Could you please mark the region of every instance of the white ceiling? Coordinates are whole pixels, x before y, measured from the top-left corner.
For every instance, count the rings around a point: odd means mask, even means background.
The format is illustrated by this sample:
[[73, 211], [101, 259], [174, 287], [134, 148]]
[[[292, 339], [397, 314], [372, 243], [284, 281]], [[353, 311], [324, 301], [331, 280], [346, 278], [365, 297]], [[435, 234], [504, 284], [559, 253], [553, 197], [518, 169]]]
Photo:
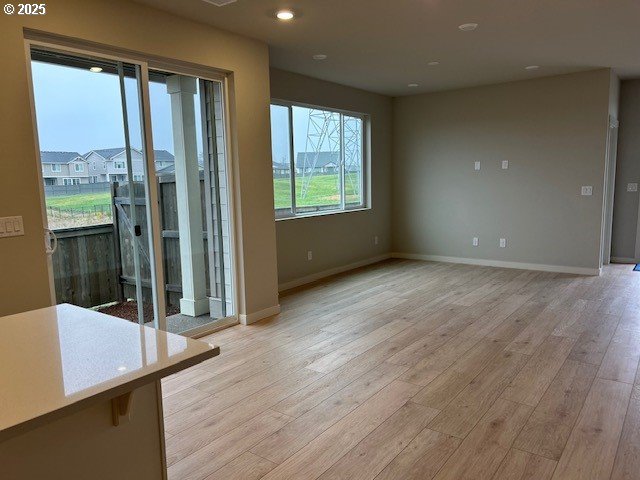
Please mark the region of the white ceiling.
[[[371, 91], [395, 96], [545, 76], [603, 67], [614, 67], [622, 77], [640, 76], [640, 0], [241, 0], [220, 8], [200, 0], [135, 0], [173, 13], [267, 42], [270, 46], [271, 66]], [[298, 14], [293, 21], [285, 23], [274, 19], [275, 10], [288, 7]], [[461, 32], [457, 26], [469, 22], [479, 23], [479, 27], [473, 32]], [[313, 54], [327, 54], [329, 59], [321, 62], [312, 59]], [[541, 65], [537, 71], [524, 71], [526, 65]], [[427, 66], [427, 61], [441, 61], [439, 66]], [[419, 88], [407, 88], [408, 83], [419, 83]]]

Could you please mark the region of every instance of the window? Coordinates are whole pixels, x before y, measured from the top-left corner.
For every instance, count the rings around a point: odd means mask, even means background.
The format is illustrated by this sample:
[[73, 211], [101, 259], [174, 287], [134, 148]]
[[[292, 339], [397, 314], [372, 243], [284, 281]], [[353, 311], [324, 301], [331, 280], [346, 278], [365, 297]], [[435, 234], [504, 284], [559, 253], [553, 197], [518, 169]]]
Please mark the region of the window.
[[55, 173], [57, 173], [61, 172], [61, 164], [51, 164], [51, 171]]
[[283, 218], [325, 212], [349, 210], [366, 207], [364, 137], [365, 116], [299, 105], [271, 104], [272, 165], [276, 218]]
[[83, 172], [84, 172], [84, 164], [80, 163], [75, 163], [74, 166], [74, 171], [78, 173]]
[[80, 179], [76, 178], [64, 178], [63, 181], [63, 185], [67, 186], [74, 185], [79, 185], [80, 183]]
[[125, 162], [123, 161], [115, 161], [114, 164], [114, 168], [116, 169], [120, 169], [124, 170], [125, 168]]
[[94, 160], [92, 163], [92, 167], [95, 172], [96, 168], [97, 170], [96, 163]]
[[135, 174], [133, 175], [134, 181], [143, 181], [143, 175], [141, 174]]

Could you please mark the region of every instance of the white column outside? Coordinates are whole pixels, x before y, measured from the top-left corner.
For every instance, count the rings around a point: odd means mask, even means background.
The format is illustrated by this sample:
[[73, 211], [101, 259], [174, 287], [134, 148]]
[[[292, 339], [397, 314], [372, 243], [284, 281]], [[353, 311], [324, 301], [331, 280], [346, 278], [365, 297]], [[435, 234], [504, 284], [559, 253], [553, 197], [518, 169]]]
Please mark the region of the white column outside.
[[167, 78], [167, 91], [171, 96], [171, 103], [175, 161], [175, 171], [180, 247], [183, 298], [179, 301], [182, 315], [197, 316], [209, 313], [209, 300], [206, 294], [205, 264], [200, 184], [197, 148], [194, 97], [197, 91], [196, 78], [185, 76], [175, 75]]

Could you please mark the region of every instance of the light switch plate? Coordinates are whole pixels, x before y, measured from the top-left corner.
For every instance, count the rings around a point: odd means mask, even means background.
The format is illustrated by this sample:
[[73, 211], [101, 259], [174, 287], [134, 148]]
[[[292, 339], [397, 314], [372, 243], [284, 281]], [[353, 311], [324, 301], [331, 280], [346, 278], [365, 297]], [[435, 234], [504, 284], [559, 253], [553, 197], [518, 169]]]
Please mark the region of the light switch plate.
[[475, 171], [479, 171], [481, 168], [481, 166], [480, 161], [475, 161], [474, 163], [474, 167]]
[[0, 238], [9, 237], [22, 236], [24, 235], [23, 218], [20, 216], [13, 216], [11, 217], [4, 217], [0, 218]]
[[509, 161], [507, 160], [503, 160], [501, 163], [501, 168], [505, 170], [508, 169], [509, 165]]
[[630, 192], [637, 192], [638, 190], [638, 183], [628, 183], [627, 186], [627, 191]]
[[499, 247], [502, 248], [506, 248], [506, 239], [504, 238], [500, 238], [499, 241]]
[[475, 247], [477, 247], [479, 244], [479, 238], [477, 237], [473, 237], [472, 241], [472, 245]]
[[591, 196], [593, 193], [593, 187], [591, 186], [582, 186], [581, 189], [581, 195], [584, 196]]

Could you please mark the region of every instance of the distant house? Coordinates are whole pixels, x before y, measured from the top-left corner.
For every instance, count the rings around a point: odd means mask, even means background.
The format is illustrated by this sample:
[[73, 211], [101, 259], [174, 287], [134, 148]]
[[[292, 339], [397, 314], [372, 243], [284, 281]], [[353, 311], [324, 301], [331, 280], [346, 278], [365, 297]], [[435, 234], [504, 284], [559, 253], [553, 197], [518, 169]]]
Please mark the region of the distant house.
[[273, 173], [273, 177], [276, 178], [285, 177], [290, 175], [290, 164], [286, 162], [275, 162], [275, 160], [272, 164]]
[[[110, 182], [128, 182], [127, 159], [126, 152], [124, 147], [118, 148], [100, 149], [92, 150], [83, 155], [89, 166], [89, 183]], [[142, 151], [132, 147], [131, 154], [132, 166], [134, 181], [140, 181], [143, 179], [144, 171]], [[154, 158], [157, 171], [174, 165], [175, 158], [171, 153], [165, 150], [154, 150]]]
[[[334, 174], [340, 172], [341, 160], [341, 156], [340, 152], [330, 152], [325, 151], [321, 152], [298, 152], [295, 164], [296, 174], [308, 174], [312, 173], [323, 174]], [[347, 161], [345, 167], [345, 172], [360, 172], [360, 164]], [[288, 164], [273, 162], [273, 168], [274, 178], [280, 169], [286, 165], [286, 174], [289, 175], [289, 168]]]
[[86, 159], [82, 155], [77, 152], [41, 151], [40, 154], [43, 176], [45, 185], [73, 185], [89, 183], [89, 165]]

